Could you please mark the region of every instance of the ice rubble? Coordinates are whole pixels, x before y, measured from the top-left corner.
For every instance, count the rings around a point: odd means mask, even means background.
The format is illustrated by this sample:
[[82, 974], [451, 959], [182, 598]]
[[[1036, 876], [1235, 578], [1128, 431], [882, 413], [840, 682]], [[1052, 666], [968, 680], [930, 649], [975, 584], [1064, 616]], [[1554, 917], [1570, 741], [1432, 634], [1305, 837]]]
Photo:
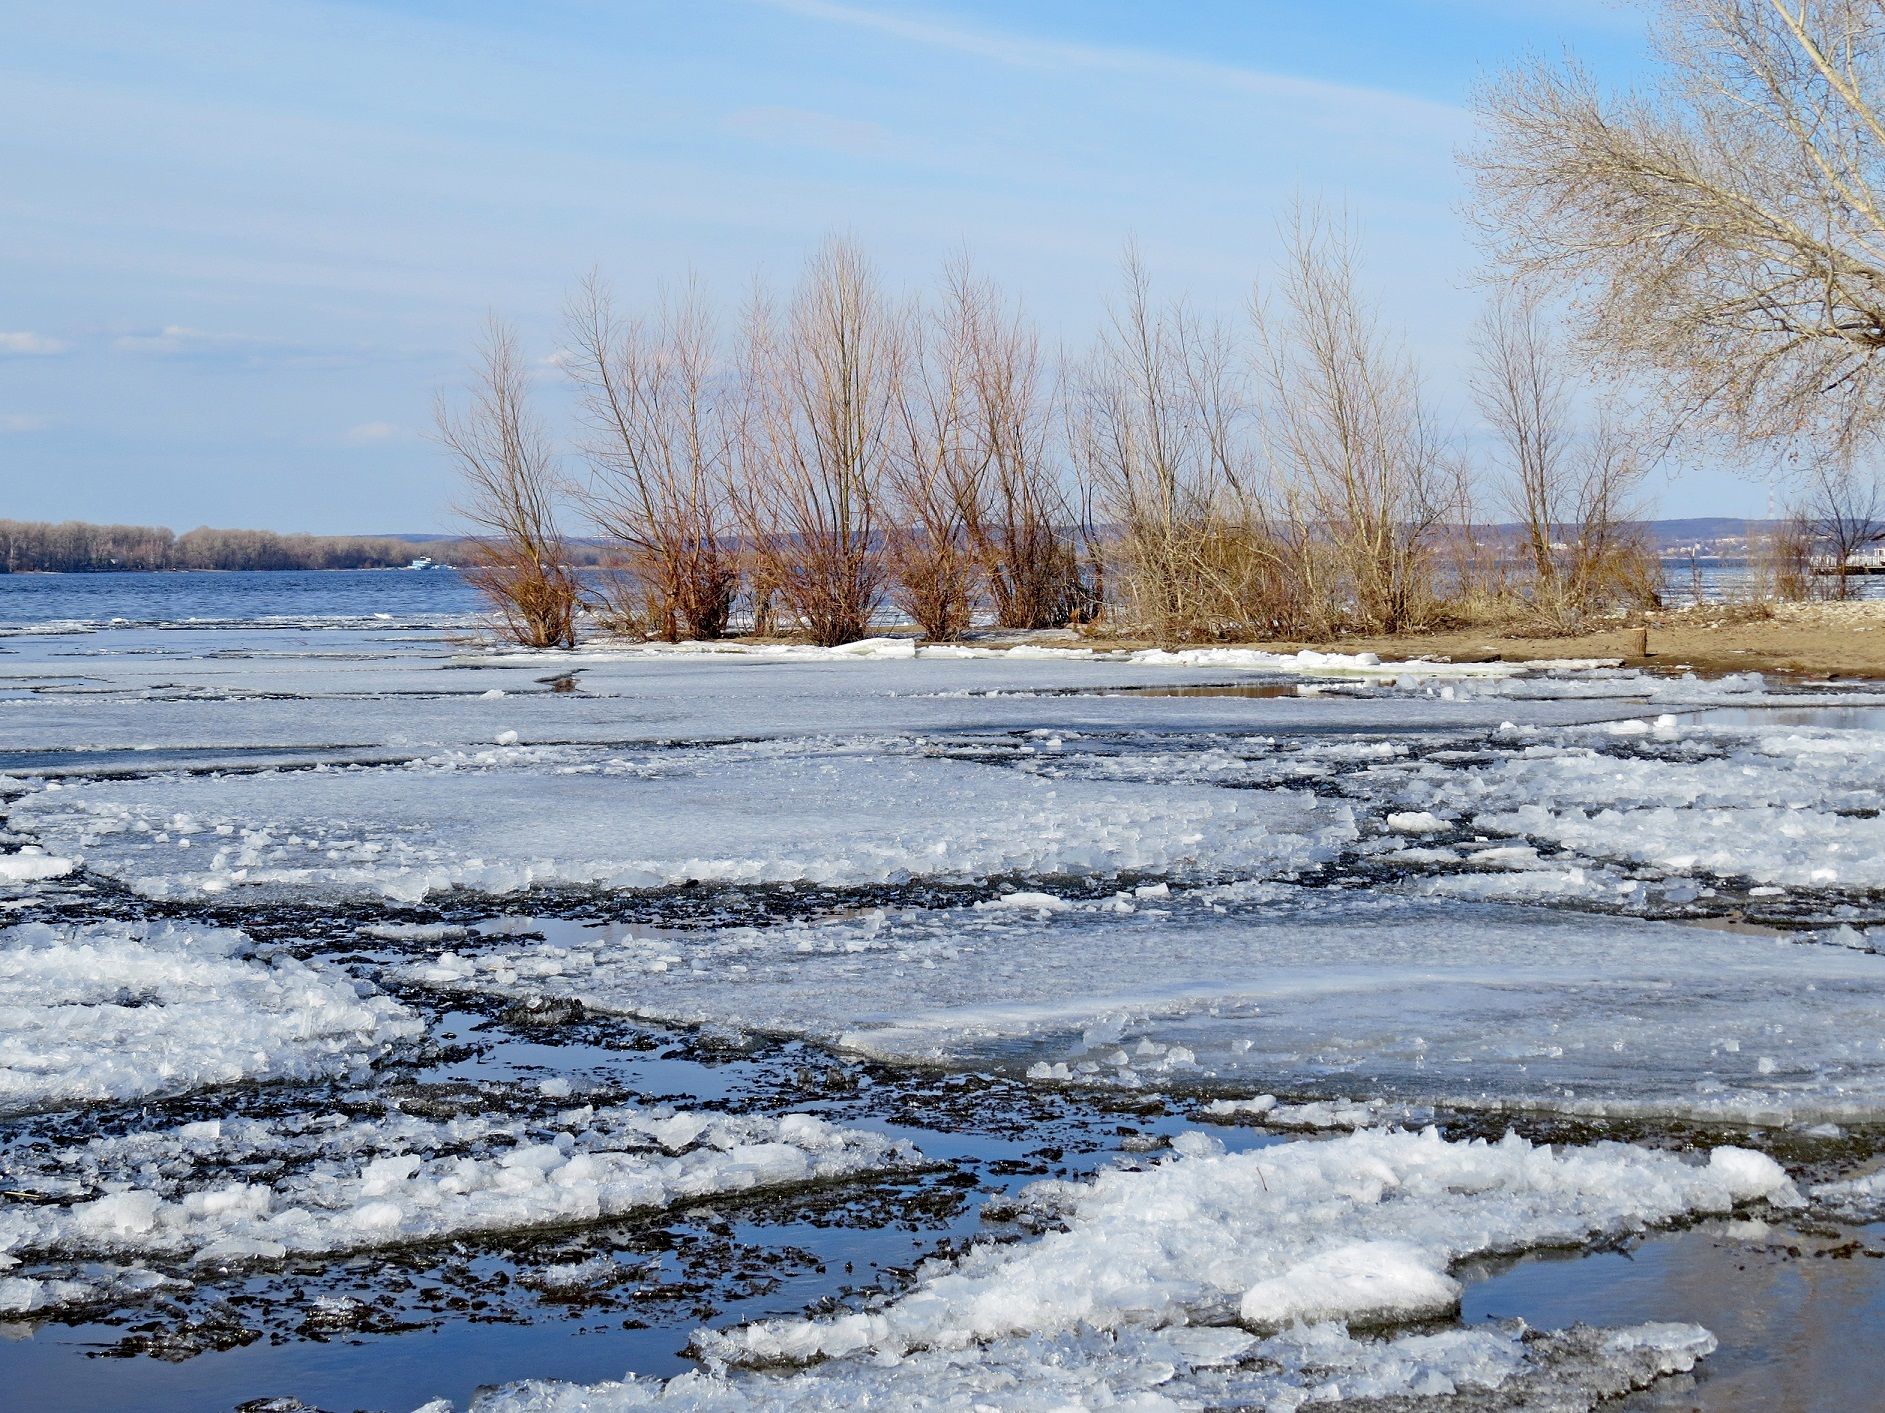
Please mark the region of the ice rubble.
[[1042, 1182], [1025, 1189], [1014, 1199], [1019, 1216], [1059, 1227], [1022, 1243], [977, 1246], [956, 1260], [932, 1262], [912, 1289], [880, 1308], [820, 1318], [767, 1321], [696, 1337], [706, 1353], [735, 1362], [801, 1361], [859, 1353], [958, 1348], [997, 1337], [1234, 1320], [1260, 1330], [1318, 1321], [1395, 1322], [1445, 1314], [1456, 1307], [1460, 1289], [1449, 1268], [1467, 1256], [1573, 1243], [1761, 1199], [1791, 1207], [1801, 1202], [1788, 1176], [1772, 1159], [1746, 1149], [1717, 1147], [1704, 1164], [1623, 1143], [1553, 1150], [1511, 1134], [1499, 1143], [1447, 1141], [1431, 1130], [1378, 1130], [1233, 1154], [1199, 1132], [1179, 1136], [1180, 1156], [1143, 1170], [1111, 1170], [1087, 1182]]
[[[959, 1350], [929, 1350], [894, 1359], [833, 1361], [789, 1375], [687, 1373], [667, 1381], [634, 1378], [591, 1386], [530, 1381], [479, 1394], [469, 1413], [623, 1413], [650, 1409], [673, 1413], [790, 1413], [875, 1408], [921, 1413], [1071, 1413], [1075, 1410], [1118, 1410], [1122, 1413], [1200, 1413], [1207, 1408], [1259, 1408], [1279, 1412], [1355, 1399], [1437, 1399], [1497, 1392], [1497, 1406], [1571, 1413], [1693, 1367], [1716, 1348], [1713, 1337], [1697, 1326], [1670, 1324], [1539, 1333], [1512, 1326], [1483, 1326], [1377, 1340], [1355, 1338], [1337, 1324], [1297, 1327], [1263, 1339], [1239, 1330], [1211, 1326], [1033, 1336]], [[433, 1402], [419, 1413], [449, 1413], [449, 1405]]]
[[1875, 889], [1885, 887], [1885, 788], [1885, 732], [1800, 730], [1754, 731], [1674, 723], [1661, 733], [1678, 743], [1644, 755], [1617, 751], [1613, 727], [1522, 738], [1489, 763], [1410, 761], [1377, 765], [1356, 788], [1384, 793], [1406, 814], [1430, 812], [1441, 822], [1481, 835], [1518, 836], [1574, 850], [1588, 857], [1632, 860], [1674, 873], [1741, 877], [1766, 885]]
[[14, 1187], [61, 1198], [61, 1204], [18, 1202], [0, 1205], [0, 1254], [166, 1256], [210, 1263], [348, 1251], [469, 1234], [592, 1221], [696, 1199], [911, 1166], [921, 1160], [909, 1144], [864, 1131], [840, 1129], [812, 1115], [746, 1117], [623, 1106], [569, 1108], [537, 1122], [489, 1115], [435, 1121], [402, 1114], [352, 1122], [337, 1115], [277, 1120], [213, 1120], [71, 1144], [48, 1155], [16, 1150], [5, 1155]]
[[166, 1095], [244, 1080], [312, 1079], [346, 1074], [421, 1031], [421, 1022], [402, 1006], [335, 969], [279, 954], [264, 957], [242, 933], [186, 925], [116, 923], [69, 927], [29, 924], [0, 931], [0, 1112], [76, 1102]]
[[74, 871], [75, 865], [72, 860], [51, 855], [36, 847], [29, 846], [13, 853], [0, 855], [0, 887], [15, 886], [64, 877]]
[[[1053, 781], [973, 762], [842, 750], [707, 751], [574, 762], [500, 750], [400, 767], [90, 781], [31, 794], [14, 805], [14, 821], [50, 845], [82, 854], [87, 866], [154, 898], [191, 898], [239, 890], [341, 890], [415, 901], [456, 887], [499, 894], [548, 883], [644, 889], [695, 881], [751, 884], [793, 882], [837, 886], [1004, 875], [1112, 874], [1140, 870], [1273, 875], [1325, 860], [1355, 836], [1350, 807], [1294, 791], [1266, 793]], [[543, 810], [547, 789], [554, 789], [555, 811]]]
[[1508, 906], [1422, 903], [1370, 891], [1238, 885], [1190, 890], [1153, 887], [1081, 902], [1032, 892], [1010, 895], [999, 908], [885, 910], [813, 923], [687, 931], [548, 923], [542, 942], [481, 935], [403, 969], [403, 979], [443, 990], [580, 999], [587, 1008], [660, 1020], [805, 1034], [884, 1059], [1000, 1066], [1047, 1080], [1250, 1092], [1254, 1086], [1588, 1113], [1642, 1113], [1781, 1122], [1874, 1115], [1885, 1109], [1885, 959], [1866, 952], [1632, 920]]

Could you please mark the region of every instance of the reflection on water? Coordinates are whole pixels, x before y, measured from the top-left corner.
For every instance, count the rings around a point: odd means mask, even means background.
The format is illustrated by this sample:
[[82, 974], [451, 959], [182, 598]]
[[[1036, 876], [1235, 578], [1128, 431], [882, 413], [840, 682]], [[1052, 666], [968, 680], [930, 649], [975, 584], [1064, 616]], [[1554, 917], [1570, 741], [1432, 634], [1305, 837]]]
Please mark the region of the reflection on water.
[[1537, 1327], [1664, 1321], [1698, 1322], [1716, 1335], [1721, 1348], [1703, 1363], [1697, 1385], [1686, 1393], [1679, 1384], [1627, 1400], [1625, 1407], [1790, 1410], [1879, 1408], [1885, 1370], [1885, 1226], [1837, 1229], [1815, 1236], [1758, 1222], [1718, 1222], [1645, 1241], [1629, 1249], [1585, 1255], [1542, 1254], [1526, 1257], [1483, 1280], [1468, 1279], [1461, 1312], [1467, 1321], [1518, 1316]]
[[1211, 697], [1264, 699], [1295, 698], [1303, 695], [1295, 684], [1260, 684], [1234, 683], [1236, 684], [1158, 686], [1111, 690], [1099, 695], [1143, 697]]
[[1690, 719], [1699, 725], [1754, 729], [1781, 727], [1874, 731], [1885, 731], [1885, 704], [1877, 705], [1742, 707], [1712, 708], [1695, 713]]

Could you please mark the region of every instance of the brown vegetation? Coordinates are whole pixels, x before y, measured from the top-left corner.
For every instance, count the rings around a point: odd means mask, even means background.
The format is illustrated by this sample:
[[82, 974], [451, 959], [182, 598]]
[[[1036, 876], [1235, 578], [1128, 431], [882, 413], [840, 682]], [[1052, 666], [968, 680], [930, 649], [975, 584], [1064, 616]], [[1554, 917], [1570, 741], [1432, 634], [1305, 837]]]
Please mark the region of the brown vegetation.
[[738, 436], [735, 500], [759, 579], [777, 595], [813, 642], [833, 645], [866, 636], [884, 592], [884, 568], [878, 544], [883, 481], [891, 434], [895, 330], [875, 273], [862, 251], [848, 241], [831, 240], [816, 254], [783, 311], [761, 292], [748, 308], [743, 373], [745, 394]]
[[727, 629], [739, 583], [736, 547], [731, 543], [727, 497], [730, 438], [714, 379], [712, 326], [700, 290], [690, 282], [677, 296], [663, 298], [653, 321], [620, 318], [606, 285], [594, 274], [581, 284], [566, 313], [570, 354], [564, 366], [578, 386], [586, 427], [583, 449], [592, 472], [581, 502], [599, 529], [622, 547], [625, 572], [616, 580], [612, 606], [622, 626], [638, 627], [667, 640], [719, 638]]
[[488, 322], [463, 409], [454, 409], [441, 398], [435, 411], [438, 439], [458, 465], [466, 495], [459, 513], [482, 532], [465, 575], [488, 598], [517, 643], [532, 647], [571, 646], [574, 642], [579, 589], [554, 515], [554, 457], [547, 434], [528, 403], [526, 378], [512, 329], [494, 318]]

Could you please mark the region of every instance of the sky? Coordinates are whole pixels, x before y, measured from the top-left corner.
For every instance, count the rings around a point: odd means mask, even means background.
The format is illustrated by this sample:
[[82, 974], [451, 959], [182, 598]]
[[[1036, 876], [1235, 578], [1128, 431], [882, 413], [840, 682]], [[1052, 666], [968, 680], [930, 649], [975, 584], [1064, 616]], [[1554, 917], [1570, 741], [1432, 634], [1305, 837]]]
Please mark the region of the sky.
[[[572, 282], [598, 268], [628, 301], [693, 272], [732, 307], [758, 275], [784, 285], [821, 237], [840, 231], [866, 245], [892, 286], [917, 288], [959, 249], [1026, 303], [1052, 341], [1077, 349], [1099, 319], [1128, 239], [1138, 242], [1161, 290], [1234, 315], [1275, 253], [1277, 213], [1298, 194], [1345, 206], [1364, 234], [1368, 281], [1425, 364], [1437, 401], [1465, 437], [1477, 426], [1464, 392], [1465, 340], [1483, 296], [1455, 153], [1473, 140], [1472, 86], [1527, 52], [1574, 51], [1606, 77], [1627, 82], [1647, 65], [1639, 11], [1600, 0], [885, 0], [130, 0], [0, 0], [0, 517], [360, 532], [451, 531], [451, 471], [426, 436], [434, 397], [461, 384], [468, 351], [489, 310], [518, 322], [553, 418], [568, 396], [554, 373], [558, 311]], [[1764, 514], [1768, 487], [1727, 474], [1688, 469], [1661, 490], [1662, 514]]]

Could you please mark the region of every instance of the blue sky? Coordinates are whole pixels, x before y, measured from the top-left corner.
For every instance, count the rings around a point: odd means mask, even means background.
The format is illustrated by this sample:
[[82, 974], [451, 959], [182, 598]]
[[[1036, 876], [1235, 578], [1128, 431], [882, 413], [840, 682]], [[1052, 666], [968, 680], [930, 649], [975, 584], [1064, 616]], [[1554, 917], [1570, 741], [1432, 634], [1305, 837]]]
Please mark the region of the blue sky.
[[[1115, 279], [1122, 240], [1136, 237], [1164, 287], [1234, 311], [1273, 251], [1275, 211], [1299, 190], [1346, 203], [1367, 233], [1370, 273], [1464, 431], [1460, 346], [1478, 303], [1453, 152], [1471, 138], [1471, 84], [1527, 49], [1571, 47], [1605, 73], [1627, 79], [1644, 63], [1637, 13], [1599, 0], [1447, 0], [1322, 4], [1235, 0], [933, 0], [581, 0], [317, 3], [284, 0], [0, 0], [0, 516], [352, 531], [449, 529], [450, 477], [422, 433], [436, 389], [451, 386], [486, 309], [517, 317], [536, 356], [556, 349], [555, 313], [571, 280], [597, 265], [629, 296], [692, 269], [733, 302], [758, 270], [783, 281], [826, 231], [847, 230], [870, 247], [893, 283], [918, 283], [960, 245], [1026, 301], [1055, 339], [1081, 342]], [[1691, 472], [1664, 493], [1664, 513], [1761, 513], [1765, 487]]]

